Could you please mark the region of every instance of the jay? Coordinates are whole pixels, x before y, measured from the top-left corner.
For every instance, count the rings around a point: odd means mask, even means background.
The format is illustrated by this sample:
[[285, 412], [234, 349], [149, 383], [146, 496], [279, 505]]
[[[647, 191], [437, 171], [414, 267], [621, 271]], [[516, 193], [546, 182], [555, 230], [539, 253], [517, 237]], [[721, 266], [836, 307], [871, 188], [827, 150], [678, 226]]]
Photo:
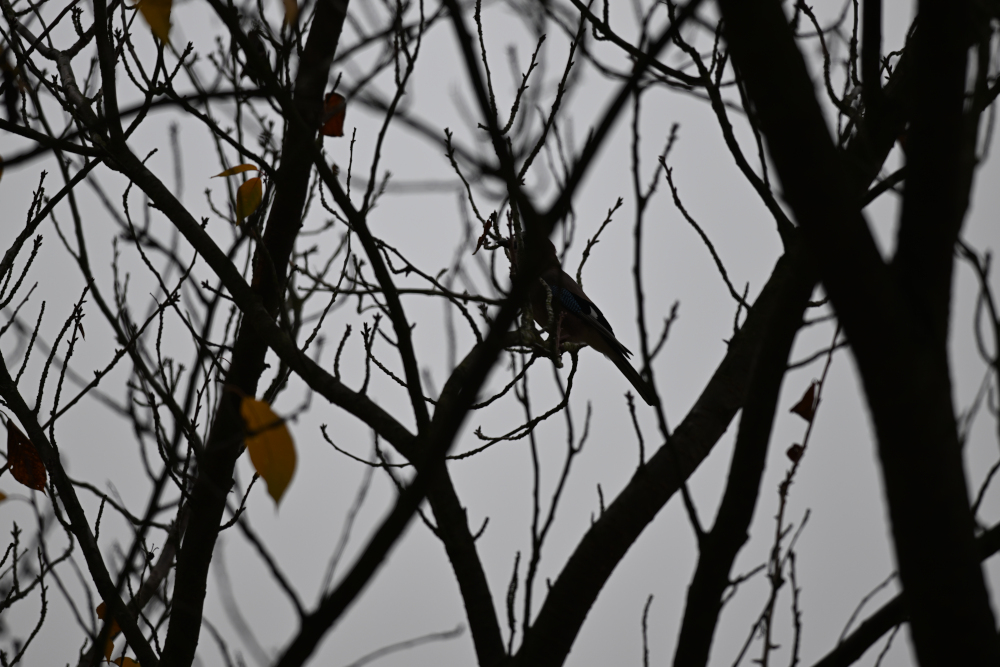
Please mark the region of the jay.
[[[647, 404], [652, 406], [658, 402], [654, 391], [632, 366], [628, 360], [632, 353], [615, 337], [611, 326], [598, 308], [586, 295], [578, 283], [562, 269], [554, 246], [550, 239], [545, 239], [545, 246], [540, 254], [541, 268], [540, 281], [529, 291], [529, 305], [532, 317], [536, 322], [556, 335], [560, 345], [567, 342], [588, 345], [609, 358], [629, 381]], [[550, 312], [557, 321], [554, 327], [549, 321]]]

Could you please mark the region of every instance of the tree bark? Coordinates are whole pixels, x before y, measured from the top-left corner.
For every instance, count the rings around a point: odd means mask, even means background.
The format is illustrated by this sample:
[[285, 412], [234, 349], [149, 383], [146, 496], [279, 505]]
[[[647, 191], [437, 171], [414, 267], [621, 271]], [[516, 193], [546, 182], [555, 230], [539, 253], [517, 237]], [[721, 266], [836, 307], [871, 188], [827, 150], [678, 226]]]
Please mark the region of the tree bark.
[[876, 433], [896, 556], [903, 585], [911, 605], [911, 633], [920, 665], [994, 665], [1000, 663], [1000, 648], [973, 537], [973, 525], [954, 416], [946, 344], [952, 253], [960, 221], [956, 136], [960, 136], [965, 47], [962, 32], [966, 3], [920, 3], [921, 29], [916, 43], [914, 116], [907, 165], [924, 174], [908, 184], [897, 254], [891, 267], [883, 261], [849, 187], [849, 179], [831, 139], [800, 52], [778, 1], [721, 2], [727, 39], [755, 107], [787, 199], [817, 261], [821, 278], [846, 332], [861, 376]]
[[688, 590], [686, 606], [674, 658], [674, 667], [696, 667], [706, 665], [722, 605], [722, 597], [730, 582], [730, 575], [736, 556], [748, 538], [765, 466], [778, 398], [794, 340], [816, 281], [808, 256], [799, 237], [795, 235], [788, 253], [794, 272], [803, 279], [786, 284], [763, 340], [749, 379], [746, 401], [743, 407], [727, 484], [713, 527], [703, 538], [699, 547], [699, 561]]
[[[261, 242], [255, 253], [252, 288], [272, 318], [276, 316], [281, 303], [288, 261], [299, 231], [312, 163], [310, 145], [317, 136], [324, 92], [346, 13], [347, 0], [320, 0], [307, 42], [300, 61], [293, 96], [294, 102], [307, 127], [290, 121], [283, 142], [281, 163], [275, 183], [276, 193]], [[235, 463], [242, 450], [244, 425], [239, 411], [240, 397], [235, 391], [225, 391], [220, 401], [203, 456], [198, 459], [198, 474], [190, 499], [190, 521], [178, 554], [172, 613], [162, 656], [163, 664], [185, 666], [193, 662], [200, 632], [208, 572], [228, 494], [232, 486]], [[240, 328], [224, 382], [226, 387], [238, 389], [243, 395], [255, 396], [258, 382], [263, 371], [267, 345], [245, 321]]]

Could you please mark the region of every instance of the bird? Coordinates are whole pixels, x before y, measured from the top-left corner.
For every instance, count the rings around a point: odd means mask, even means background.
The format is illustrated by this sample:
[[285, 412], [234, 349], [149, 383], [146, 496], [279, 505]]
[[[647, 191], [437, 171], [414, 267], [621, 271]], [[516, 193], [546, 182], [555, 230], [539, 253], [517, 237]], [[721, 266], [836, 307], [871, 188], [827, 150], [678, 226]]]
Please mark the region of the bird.
[[[539, 282], [530, 288], [529, 295], [530, 314], [537, 323], [557, 336], [560, 344], [568, 342], [588, 345], [611, 360], [649, 406], [659, 404], [653, 389], [630, 364], [629, 358], [632, 354], [615, 336], [608, 320], [573, 278], [562, 269], [555, 247], [550, 239], [545, 239], [545, 246], [539, 257], [541, 271]], [[551, 327], [550, 312], [557, 324]]]
[[[262, 28], [256, 23], [247, 34], [247, 37], [253, 50], [259, 58], [260, 64], [270, 69], [270, 56], [264, 44], [264, 36]], [[240, 75], [241, 78], [245, 77], [250, 78], [253, 83], [259, 86], [266, 84], [266, 76], [254, 62], [248, 54], [245, 54], [246, 63], [241, 70]]]

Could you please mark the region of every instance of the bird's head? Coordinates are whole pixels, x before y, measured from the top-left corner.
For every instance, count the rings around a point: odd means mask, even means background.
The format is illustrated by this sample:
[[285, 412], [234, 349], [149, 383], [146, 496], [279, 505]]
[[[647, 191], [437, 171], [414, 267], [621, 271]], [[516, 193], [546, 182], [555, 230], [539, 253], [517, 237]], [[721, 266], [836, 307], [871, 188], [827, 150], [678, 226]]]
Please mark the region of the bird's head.
[[513, 238], [501, 238], [497, 244], [509, 250], [513, 266], [522, 267], [525, 262], [533, 260], [538, 263], [538, 269], [543, 272], [554, 268], [558, 270], [561, 266], [556, 249], [552, 241], [546, 237], [538, 247], [537, 254], [522, 252], [521, 245]]

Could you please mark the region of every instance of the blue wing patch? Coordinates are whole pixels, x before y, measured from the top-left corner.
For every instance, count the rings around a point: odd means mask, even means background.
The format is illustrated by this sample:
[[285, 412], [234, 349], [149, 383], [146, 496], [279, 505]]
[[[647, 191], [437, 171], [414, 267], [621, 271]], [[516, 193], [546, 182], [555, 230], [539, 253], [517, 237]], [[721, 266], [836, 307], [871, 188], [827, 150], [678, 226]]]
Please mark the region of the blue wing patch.
[[613, 330], [611, 326], [603, 315], [595, 305], [565, 289], [557, 286], [549, 285], [554, 297], [558, 299], [561, 308], [582, 317], [595, 320], [603, 326], [607, 331], [613, 335]]

